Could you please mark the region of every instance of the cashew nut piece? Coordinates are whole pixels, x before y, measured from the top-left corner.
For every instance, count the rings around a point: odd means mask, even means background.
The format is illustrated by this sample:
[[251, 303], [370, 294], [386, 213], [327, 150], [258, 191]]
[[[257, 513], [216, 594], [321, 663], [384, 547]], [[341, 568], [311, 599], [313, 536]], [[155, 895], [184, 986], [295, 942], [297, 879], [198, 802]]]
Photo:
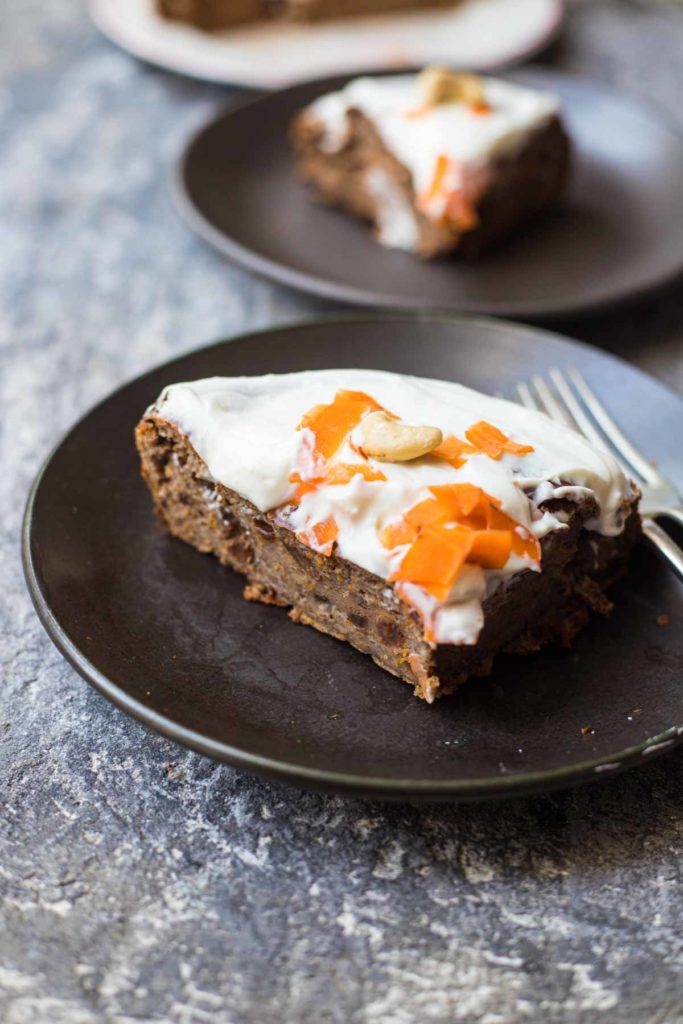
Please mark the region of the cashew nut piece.
[[486, 103], [482, 79], [475, 75], [469, 73], [455, 72], [437, 67], [429, 67], [421, 71], [418, 77], [418, 83], [424, 102], [431, 106], [450, 102], [459, 101], [478, 106]]
[[401, 423], [392, 419], [383, 412], [379, 411], [370, 414], [363, 419], [360, 426], [361, 449], [365, 455], [382, 462], [400, 462], [409, 461], [425, 455], [441, 444], [443, 437], [441, 430], [428, 426], [415, 426]]

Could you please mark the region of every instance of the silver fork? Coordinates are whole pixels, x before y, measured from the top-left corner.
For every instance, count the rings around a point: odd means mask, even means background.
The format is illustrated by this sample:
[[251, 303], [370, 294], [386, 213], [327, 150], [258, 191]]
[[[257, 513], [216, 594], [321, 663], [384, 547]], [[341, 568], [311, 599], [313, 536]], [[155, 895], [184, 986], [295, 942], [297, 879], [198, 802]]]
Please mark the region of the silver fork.
[[519, 382], [516, 387], [519, 400], [525, 407], [546, 413], [553, 419], [580, 432], [595, 446], [612, 454], [627, 474], [635, 480], [642, 493], [640, 505], [644, 535], [658, 553], [683, 580], [683, 551], [655, 519], [665, 516], [683, 526], [683, 503], [677, 491], [633, 445], [624, 434], [592, 391], [579, 371], [572, 368], [564, 373], [557, 368], [548, 372], [552, 385], [538, 374], [528, 382]]

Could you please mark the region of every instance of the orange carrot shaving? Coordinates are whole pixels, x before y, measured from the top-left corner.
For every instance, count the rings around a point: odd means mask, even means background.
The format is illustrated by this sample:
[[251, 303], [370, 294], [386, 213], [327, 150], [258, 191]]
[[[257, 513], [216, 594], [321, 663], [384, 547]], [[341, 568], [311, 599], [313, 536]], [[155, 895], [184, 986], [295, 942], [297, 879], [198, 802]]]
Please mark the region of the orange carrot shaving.
[[404, 517], [407, 523], [417, 530], [423, 529], [435, 524], [447, 522], [454, 519], [452, 512], [452, 506], [448, 499], [436, 496], [432, 498], [427, 498], [406, 512]]
[[331, 517], [323, 521], [315, 524], [310, 531], [303, 531], [297, 534], [298, 539], [308, 546], [313, 548], [321, 554], [328, 556], [332, 554], [339, 531], [338, 526], [334, 519]]
[[428, 204], [442, 192], [444, 180], [449, 169], [450, 163], [449, 158], [444, 154], [440, 154], [437, 158], [433, 178], [429, 187], [419, 200], [419, 205], [423, 206]]
[[389, 523], [380, 531], [379, 536], [380, 542], [386, 549], [393, 549], [413, 542], [417, 536], [418, 531], [416, 527], [412, 526], [404, 517]]
[[308, 427], [316, 421], [317, 417], [323, 413], [329, 406], [322, 404], [318, 404], [313, 407], [304, 414], [297, 428], [298, 429], [303, 429]]
[[443, 440], [441, 444], [434, 449], [430, 454], [446, 461], [455, 468], [459, 468], [466, 462], [466, 455], [477, 454], [478, 450], [466, 442], [462, 441], [453, 435], [449, 435]]
[[296, 484], [297, 488], [291, 500], [295, 504], [299, 504], [304, 496], [304, 495], [317, 489], [321, 482], [321, 478], [316, 478], [304, 480], [298, 472], [293, 472], [289, 478], [290, 483]]
[[381, 471], [374, 469], [366, 463], [351, 464], [343, 463], [336, 463], [329, 466], [325, 473], [324, 482], [328, 484], [339, 485], [349, 483], [355, 475], [361, 475], [363, 479], [369, 482], [380, 481], [385, 482], [387, 478]]
[[389, 523], [380, 533], [380, 542], [389, 549], [410, 545], [399, 566], [389, 578], [393, 581], [416, 584], [439, 600], [445, 600], [465, 564], [478, 565], [485, 569], [503, 569], [513, 552], [536, 566], [540, 560], [540, 544], [532, 535], [500, 509], [500, 501], [470, 482], [435, 486], [429, 488], [432, 495], [407, 511], [401, 519]]
[[[507, 530], [511, 533], [512, 547], [512, 552], [520, 557], [525, 557], [536, 564], [540, 563], [541, 551], [539, 542], [536, 538], [498, 508], [490, 508], [487, 517], [489, 530]], [[527, 536], [520, 536], [521, 532]]]
[[504, 451], [513, 454], [522, 455], [535, 451], [532, 446], [518, 444], [512, 441], [499, 429], [486, 421], [479, 421], [465, 431], [466, 438], [479, 450], [493, 459], [498, 459]]
[[380, 534], [380, 539], [384, 546], [390, 548], [412, 542], [421, 530], [433, 526], [440, 526], [457, 524], [472, 529], [487, 529], [486, 511], [489, 504], [495, 500], [473, 484], [465, 483], [429, 487], [433, 497], [424, 500], [406, 512], [402, 518], [387, 525]]
[[472, 541], [468, 560], [487, 569], [502, 569], [509, 559], [512, 547], [512, 533], [508, 530], [481, 530], [473, 533]]
[[430, 487], [430, 490], [438, 500], [448, 503], [450, 518], [457, 520], [467, 517], [484, 507], [485, 508], [492, 504], [497, 505], [498, 501], [475, 485], [470, 483], [457, 483]]
[[[518, 532], [518, 527], [512, 531], [512, 552], [520, 557], [526, 558], [532, 562], [537, 566], [540, 564], [541, 554], [540, 542], [531, 534], [525, 531], [527, 537], [521, 537]], [[520, 526], [519, 530], [524, 530]]]
[[298, 485], [294, 495], [291, 500], [295, 504], [300, 503], [305, 494], [312, 492], [324, 485], [341, 485], [349, 483], [357, 473], [369, 482], [378, 481], [386, 482], [386, 476], [380, 471], [374, 469], [366, 463], [351, 464], [343, 463], [333, 463], [327, 467], [322, 475], [304, 480], [297, 471], [290, 475], [290, 482]]
[[426, 115], [428, 113], [433, 109], [433, 105], [425, 103], [420, 106], [406, 110], [403, 116], [407, 119], [416, 119]]
[[313, 528], [313, 532], [318, 545], [332, 545], [338, 536], [338, 527], [333, 517], [316, 524]]
[[455, 525], [451, 526], [437, 525], [424, 528], [407, 552], [398, 568], [389, 579], [417, 584], [442, 601], [447, 596], [469, 553], [473, 535], [471, 531]]
[[303, 416], [298, 429], [309, 428], [315, 436], [315, 452], [325, 460], [330, 459], [342, 445], [348, 434], [352, 432], [366, 413], [377, 411], [385, 411], [379, 403], [363, 392], [339, 390], [331, 404], [316, 406]]

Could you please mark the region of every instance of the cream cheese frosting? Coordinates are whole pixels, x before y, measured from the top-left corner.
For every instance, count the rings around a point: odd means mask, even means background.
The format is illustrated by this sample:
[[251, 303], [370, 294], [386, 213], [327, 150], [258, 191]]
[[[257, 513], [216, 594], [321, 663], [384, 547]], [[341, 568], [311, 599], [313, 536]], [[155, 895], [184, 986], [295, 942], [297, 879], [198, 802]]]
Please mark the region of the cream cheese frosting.
[[[380, 540], [381, 530], [429, 497], [433, 486], [467, 483], [481, 488], [514, 523], [519, 536], [540, 539], [550, 531], [567, 528], [561, 518], [538, 507], [552, 497], [594, 498], [600, 511], [589, 527], [610, 537], [623, 531], [623, 504], [632, 494], [632, 486], [612, 456], [593, 447], [580, 435], [542, 415], [505, 400], [489, 397], [458, 384], [373, 370], [339, 369], [253, 377], [216, 377], [168, 386], [148, 412], [173, 423], [187, 436], [214, 480], [243, 496], [263, 512], [275, 510], [279, 521], [303, 536], [332, 519], [336, 525], [336, 554], [389, 581], [407, 552], [400, 546], [389, 549]], [[430, 454], [407, 462], [380, 462], [359, 452], [358, 433], [363, 423], [349, 431], [333, 460], [358, 469], [346, 483], [322, 483], [301, 496], [292, 477], [305, 481], [319, 475], [312, 432], [301, 420], [315, 407], [332, 403], [339, 391], [364, 392], [405, 424], [436, 426], [447, 436], [463, 439], [471, 425], [483, 420], [501, 430], [511, 441], [534, 448], [523, 455], [505, 452], [495, 459], [480, 451], [468, 455], [458, 468]], [[475, 643], [483, 624], [482, 602], [502, 581], [526, 568], [539, 569], [527, 556], [511, 553], [502, 569], [489, 569], [466, 564], [443, 601], [413, 583], [403, 583], [400, 592], [430, 626], [430, 639], [439, 643]], [[367, 479], [360, 473], [364, 466], [385, 479]]]
[[[322, 96], [309, 106], [308, 111], [325, 126], [326, 133], [322, 146], [329, 152], [340, 150], [347, 138], [347, 112], [352, 108], [360, 110], [373, 122], [385, 146], [411, 173], [416, 195], [429, 190], [438, 157], [443, 153], [459, 166], [471, 169], [485, 167], [501, 154], [515, 149], [531, 132], [558, 114], [558, 100], [552, 95], [498, 79], [481, 78], [482, 88], [489, 110], [484, 116], [465, 102], [440, 103], [425, 109], [417, 74], [355, 79], [339, 91]], [[419, 110], [421, 116], [409, 116]]]

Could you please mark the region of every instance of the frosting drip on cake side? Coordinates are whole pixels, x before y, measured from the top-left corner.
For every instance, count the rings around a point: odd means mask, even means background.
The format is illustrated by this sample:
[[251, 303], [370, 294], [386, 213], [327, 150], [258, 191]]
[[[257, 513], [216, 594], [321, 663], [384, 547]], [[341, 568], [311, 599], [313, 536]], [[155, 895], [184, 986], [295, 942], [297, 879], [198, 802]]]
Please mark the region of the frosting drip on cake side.
[[[623, 506], [633, 489], [613, 457], [594, 448], [579, 435], [534, 412], [504, 400], [491, 398], [456, 384], [377, 371], [345, 369], [237, 378], [213, 378], [168, 386], [147, 413], [169, 420], [187, 435], [215, 481], [240, 494], [263, 512], [275, 510], [278, 519], [323, 554], [332, 551], [385, 580], [396, 579], [408, 549], [403, 543], [387, 543], [385, 530], [442, 489], [472, 485], [494, 501], [496, 513], [508, 518], [520, 539], [501, 568], [490, 569], [481, 564], [465, 564], [446, 595], [409, 582], [394, 584], [402, 597], [417, 609], [428, 627], [428, 639], [443, 643], [475, 643], [483, 622], [482, 601], [501, 581], [527, 568], [539, 568], [529, 553], [546, 532], [566, 528], [560, 518], [538, 507], [552, 497], [595, 498], [600, 511], [591, 528], [607, 535], [618, 535], [623, 528]], [[464, 439], [474, 424], [484, 421], [508, 437], [513, 451], [503, 450], [496, 458], [472, 448], [457, 467], [432, 453], [406, 462], [380, 461], [359, 451], [358, 423], [349, 430], [325, 466], [328, 477], [323, 476], [314, 428], [305, 425], [312, 410], [329, 406], [340, 392], [363, 393], [404, 424], [427, 425], [441, 429], [443, 436]], [[515, 455], [516, 444], [534, 449]]]

